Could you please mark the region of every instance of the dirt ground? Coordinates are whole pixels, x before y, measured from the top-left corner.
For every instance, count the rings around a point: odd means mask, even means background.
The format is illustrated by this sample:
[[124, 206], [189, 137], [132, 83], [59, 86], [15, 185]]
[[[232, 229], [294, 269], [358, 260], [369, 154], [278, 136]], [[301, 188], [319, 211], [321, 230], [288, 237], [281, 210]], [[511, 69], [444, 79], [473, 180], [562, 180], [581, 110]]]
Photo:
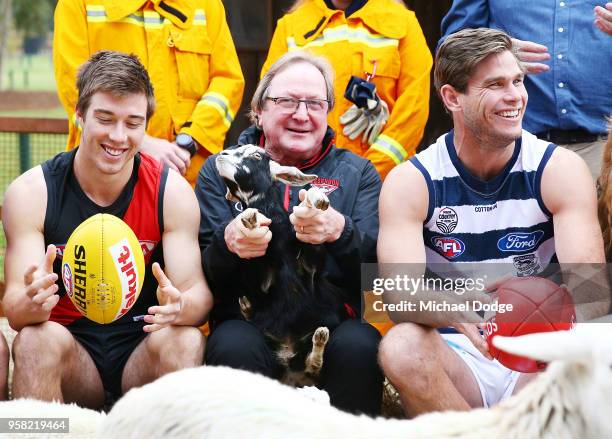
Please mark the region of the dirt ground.
[[61, 105], [55, 92], [43, 91], [0, 91], [0, 111], [21, 110], [55, 108]]

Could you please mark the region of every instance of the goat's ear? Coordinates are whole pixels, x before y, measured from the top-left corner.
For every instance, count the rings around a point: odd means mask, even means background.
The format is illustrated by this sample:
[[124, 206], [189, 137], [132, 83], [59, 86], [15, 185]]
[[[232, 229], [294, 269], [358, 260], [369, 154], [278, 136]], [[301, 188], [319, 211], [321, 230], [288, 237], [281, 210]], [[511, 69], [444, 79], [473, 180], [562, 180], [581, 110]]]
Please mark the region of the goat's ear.
[[494, 346], [501, 350], [513, 354], [530, 358], [536, 360], [544, 361], [548, 362], [556, 360], [565, 360], [581, 362], [587, 362], [591, 361], [593, 357], [592, 344], [597, 343], [596, 339], [585, 343], [584, 337], [582, 337], [573, 330], [568, 331], [561, 331], [542, 333], [536, 333], [513, 337], [495, 336], [492, 341]]
[[229, 188], [228, 187], [226, 193], [225, 197], [227, 200], [235, 202], [239, 202], [240, 200], [234, 196], [231, 192]]
[[283, 166], [274, 161], [270, 160], [270, 171], [273, 178], [286, 184], [293, 186], [303, 186], [313, 181], [317, 178], [317, 175], [311, 174], [305, 174], [295, 167], [291, 166]]

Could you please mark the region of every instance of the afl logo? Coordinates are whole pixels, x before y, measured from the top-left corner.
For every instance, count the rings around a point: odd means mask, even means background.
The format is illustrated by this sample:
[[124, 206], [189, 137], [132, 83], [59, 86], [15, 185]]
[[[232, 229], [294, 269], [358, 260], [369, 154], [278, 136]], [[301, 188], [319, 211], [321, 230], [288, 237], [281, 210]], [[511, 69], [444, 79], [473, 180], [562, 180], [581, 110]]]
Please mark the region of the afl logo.
[[71, 298], [73, 294], [73, 282], [72, 273], [69, 264], [65, 263], [63, 265], [62, 272], [63, 284], [64, 282], [65, 289], [67, 293]]
[[458, 216], [456, 212], [451, 208], [445, 207], [439, 211], [438, 217], [436, 221], [436, 224], [438, 228], [442, 233], [447, 234], [451, 233], [456, 227], [458, 223]]
[[453, 259], [459, 256], [464, 253], [465, 249], [464, 243], [460, 240], [455, 238], [447, 237], [432, 237], [432, 243], [437, 252], [443, 256], [448, 259]]

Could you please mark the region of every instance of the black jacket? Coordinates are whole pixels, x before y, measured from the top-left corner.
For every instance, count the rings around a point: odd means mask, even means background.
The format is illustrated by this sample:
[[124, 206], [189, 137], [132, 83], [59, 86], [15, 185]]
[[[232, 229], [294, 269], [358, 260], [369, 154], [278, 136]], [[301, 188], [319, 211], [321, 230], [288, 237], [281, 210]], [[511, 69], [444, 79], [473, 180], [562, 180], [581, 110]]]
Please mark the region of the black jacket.
[[[376, 262], [376, 246], [379, 225], [378, 216], [378, 200], [381, 188], [380, 177], [371, 163], [347, 150], [339, 149], [332, 145], [334, 132], [328, 128], [320, 155], [300, 169], [304, 172], [319, 175], [312, 184], [326, 191], [332, 207], [344, 215], [346, 220], [344, 231], [336, 242], [326, 244], [329, 256], [326, 267], [327, 279], [344, 291], [354, 310], [359, 310], [361, 301], [360, 263]], [[242, 264], [249, 263], [227, 249], [224, 237], [224, 230], [228, 223], [241, 212], [241, 204], [225, 200], [226, 187], [215, 167], [216, 154], [206, 161], [200, 172], [195, 190], [199, 202], [201, 217], [199, 237], [204, 272], [215, 299], [211, 320], [214, 324], [230, 318], [239, 318], [238, 297], [242, 295], [236, 277]], [[262, 132], [252, 126], [241, 134], [237, 146], [245, 144], [262, 144]], [[298, 203], [299, 187], [289, 187], [289, 213]]]

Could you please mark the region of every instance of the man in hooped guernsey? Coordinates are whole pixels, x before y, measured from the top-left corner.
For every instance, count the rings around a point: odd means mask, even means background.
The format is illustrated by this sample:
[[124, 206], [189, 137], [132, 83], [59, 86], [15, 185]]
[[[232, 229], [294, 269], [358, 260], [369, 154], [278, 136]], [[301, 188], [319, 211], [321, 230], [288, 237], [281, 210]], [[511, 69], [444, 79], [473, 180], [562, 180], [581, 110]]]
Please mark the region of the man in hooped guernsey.
[[[587, 166], [575, 153], [538, 139], [521, 127], [528, 98], [523, 82], [524, 73], [508, 35], [498, 29], [466, 29], [449, 36], [440, 46], [435, 59], [435, 86], [453, 121], [454, 129], [439, 138], [437, 142], [391, 172], [384, 183], [380, 200], [380, 228], [377, 260], [385, 267], [402, 265], [418, 279], [426, 269], [443, 277], [450, 272], [456, 285], [449, 290], [441, 288], [453, 300], [457, 299], [456, 283], [468, 266], [491, 267], [491, 262], [501, 263], [515, 275], [527, 276], [539, 273], [550, 263], [604, 263], [603, 243], [597, 220], [595, 187]], [[524, 387], [536, 374], [524, 374], [508, 369], [493, 359], [477, 324], [483, 320], [474, 307], [446, 309], [437, 302], [429, 306], [408, 310], [387, 308], [394, 322], [402, 322], [392, 328], [382, 341], [379, 352], [380, 363], [386, 375], [399, 392], [405, 413], [411, 417], [430, 411], [463, 410], [495, 404]], [[577, 308], [577, 317], [580, 322], [606, 313], [609, 304], [602, 301], [601, 306]], [[386, 288], [385, 303], [400, 306], [410, 295], [397, 289], [391, 295]], [[421, 298], [435, 300], [440, 292], [422, 289]], [[467, 298], [462, 303], [475, 303]]]

